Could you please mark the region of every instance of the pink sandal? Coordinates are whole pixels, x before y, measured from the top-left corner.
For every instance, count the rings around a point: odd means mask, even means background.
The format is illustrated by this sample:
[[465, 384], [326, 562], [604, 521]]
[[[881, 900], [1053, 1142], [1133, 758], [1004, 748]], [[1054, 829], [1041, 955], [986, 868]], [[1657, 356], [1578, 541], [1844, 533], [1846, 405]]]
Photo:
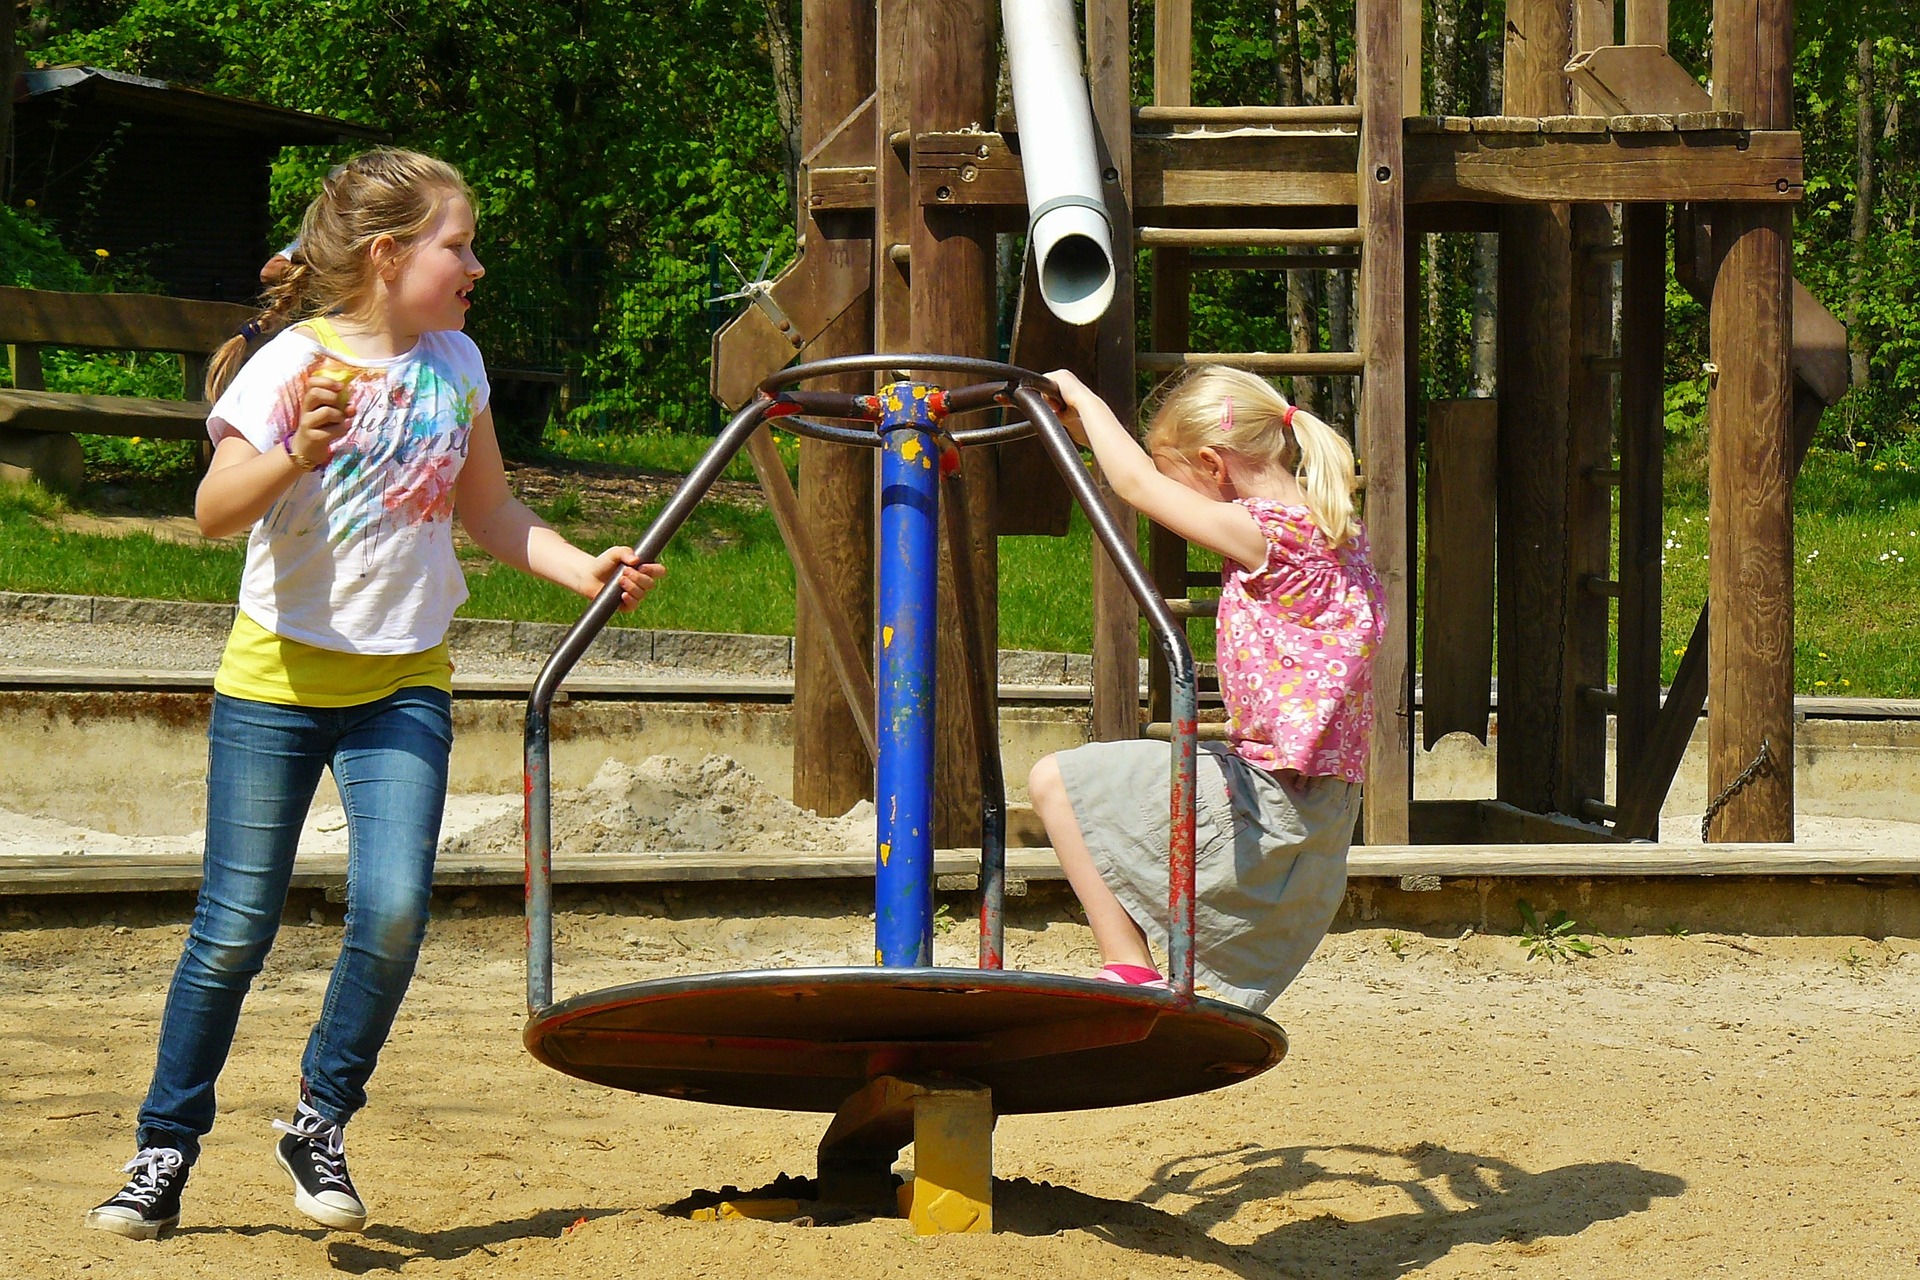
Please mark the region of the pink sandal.
[[1168, 982], [1153, 968], [1129, 964], [1113, 963], [1104, 966], [1095, 976], [1096, 980], [1161, 990], [1170, 990]]

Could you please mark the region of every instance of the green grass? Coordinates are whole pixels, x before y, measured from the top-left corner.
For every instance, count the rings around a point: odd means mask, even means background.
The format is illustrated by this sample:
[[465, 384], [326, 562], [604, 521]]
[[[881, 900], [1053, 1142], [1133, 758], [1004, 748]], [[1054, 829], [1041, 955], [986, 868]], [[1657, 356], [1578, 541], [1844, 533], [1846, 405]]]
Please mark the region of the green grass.
[[[1796, 657], [1798, 689], [1813, 695], [1920, 697], [1920, 471], [1900, 461], [1873, 463], [1825, 451], [1810, 457], [1796, 490]], [[233, 600], [243, 558], [238, 546], [182, 547], [143, 535], [100, 538], [57, 528], [61, 505], [34, 490], [0, 488], [0, 589], [217, 601]], [[660, 628], [788, 634], [793, 626], [794, 575], [771, 518], [763, 509], [712, 501], [699, 509], [664, 554], [671, 571], [661, 588], [621, 624]], [[1008, 537], [1001, 540], [1001, 642], [1008, 647], [1088, 652], [1092, 534], [1077, 511], [1066, 538]], [[1670, 679], [1707, 589], [1705, 467], [1696, 453], [1680, 450], [1669, 461], [1664, 628], [1666, 674]], [[501, 567], [476, 554], [466, 561], [472, 595], [463, 616], [570, 622], [584, 605], [568, 592]], [[589, 444], [557, 439], [554, 454], [660, 472], [685, 469], [705, 450], [705, 438], [652, 433]], [[546, 510], [567, 536], [588, 547], [636, 542], [659, 508], [658, 501], [617, 520], [593, 522], [577, 498], [563, 492]], [[1212, 626], [1199, 620], [1188, 627], [1197, 657], [1211, 658]], [[1195, 568], [1212, 559], [1195, 551]]]

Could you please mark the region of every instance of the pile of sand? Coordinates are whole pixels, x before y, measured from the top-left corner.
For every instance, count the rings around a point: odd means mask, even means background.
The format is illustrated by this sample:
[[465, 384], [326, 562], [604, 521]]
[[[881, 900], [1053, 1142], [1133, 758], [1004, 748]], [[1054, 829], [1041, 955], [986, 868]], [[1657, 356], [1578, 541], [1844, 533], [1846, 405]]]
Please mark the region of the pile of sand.
[[[697, 761], [666, 755], [650, 756], [636, 765], [609, 758], [586, 788], [556, 791], [552, 806], [553, 849], [559, 855], [661, 851], [750, 851], [773, 847], [815, 852], [870, 852], [876, 835], [873, 805], [863, 800], [839, 818], [822, 818], [789, 802], [729, 757], [711, 753]], [[443, 841], [443, 853], [474, 855], [517, 853], [522, 847], [522, 818], [517, 812], [496, 817]]]

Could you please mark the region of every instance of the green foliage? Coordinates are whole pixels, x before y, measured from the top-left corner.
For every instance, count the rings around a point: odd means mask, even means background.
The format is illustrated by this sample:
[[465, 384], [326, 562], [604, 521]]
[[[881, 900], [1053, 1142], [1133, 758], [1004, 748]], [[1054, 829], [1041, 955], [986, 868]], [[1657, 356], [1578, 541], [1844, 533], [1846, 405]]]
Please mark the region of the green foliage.
[[[541, 363], [582, 375], [575, 419], [698, 426], [705, 409], [709, 245], [757, 264], [766, 248], [791, 256], [792, 232], [784, 136], [774, 108], [764, 9], [716, 0], [535, 0], [506, 7], [475, 0], [251, 0], [131, 0], [125, 4], [53, 6], [46, 33], [27, 55], [40, 62], [84, 61], [371, 124], [460, 166], [474, 188], [480, 220], [479, 251], [491, 274], [476, 296], [473, 329], [499, 363]], [[274, 171], [274, 209], [280, 235], [290, 235], [326, 168], [352, 150], [304, 148], [286, 153]]]

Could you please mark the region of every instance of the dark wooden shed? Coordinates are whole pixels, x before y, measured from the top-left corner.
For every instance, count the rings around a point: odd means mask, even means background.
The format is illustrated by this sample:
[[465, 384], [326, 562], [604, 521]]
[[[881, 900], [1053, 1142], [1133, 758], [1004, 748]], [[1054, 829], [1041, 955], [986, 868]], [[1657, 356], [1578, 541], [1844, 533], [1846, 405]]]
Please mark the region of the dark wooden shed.
[[100, 249], [138, 263], [176, 297], [248, 302], [258, 293], [258, 268], [272, 250], [269, 205], [269, 167], [282, 146], [384, 142], [382, 130], [87, 65], [27, 71], [14, 81], [14, 166], [9, 201], [17, 205], [31, 198], [76, 253]]

